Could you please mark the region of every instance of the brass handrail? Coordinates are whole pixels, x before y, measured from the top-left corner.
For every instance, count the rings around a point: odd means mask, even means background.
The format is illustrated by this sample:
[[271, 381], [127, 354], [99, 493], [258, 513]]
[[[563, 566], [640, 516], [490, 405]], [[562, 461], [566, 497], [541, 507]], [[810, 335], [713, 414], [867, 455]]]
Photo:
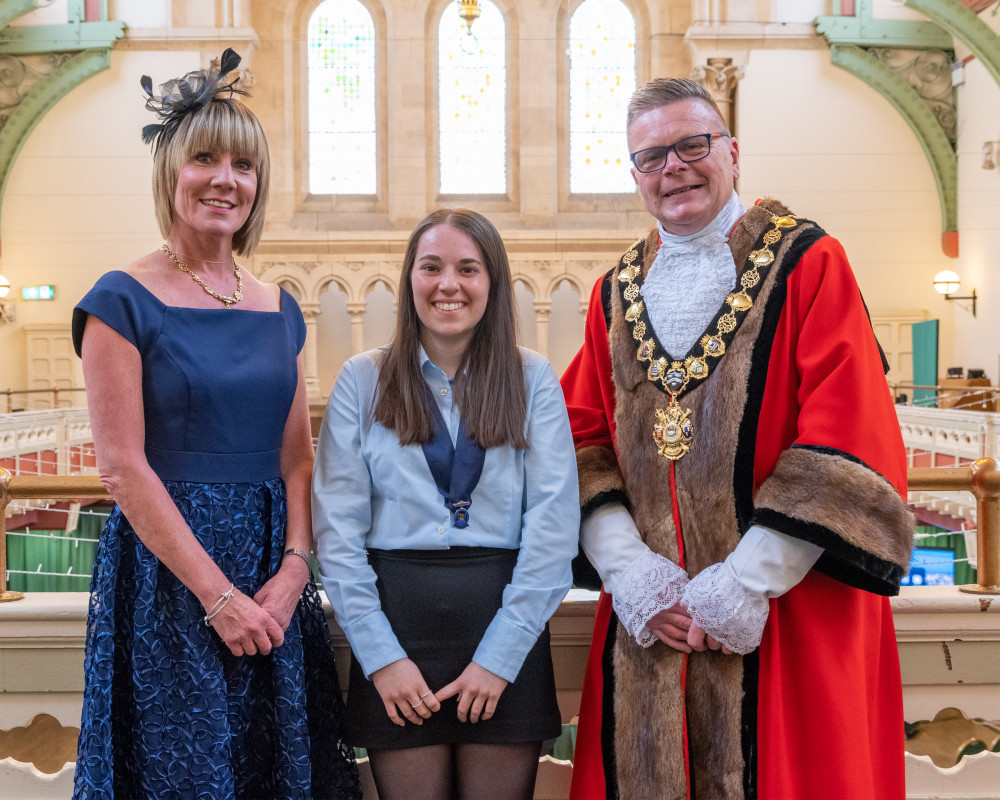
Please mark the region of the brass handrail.
[[908, 489], [914, 491], [925, 490], [970, 491], [976, 499], [977, 509], [977, 584], [959, 587], [964, 592], [980, 594], [1000, 594], [1000, 463], [994, 458], [981, 458], [966, 467], [915, 468], [908, 470]]
[[[969, 491], [975, 496], [977, 504], [977, 584], [959, 587], [961, 591], [979, 594], [1000, 594], [1000, 462], [993, 458], [980, 458], [968, 467], [913, 468], [908, 471], [908, 489], [912, 491], [930, 490]], [[0, 602], [20, 599], [24, 593], [6, 590], [6, 508], [12, 499], [70, 500], [75, 499], [109, 499], [107, 491], [97, 476], [16, 476], [0, 467]]]
[[10, 501], [16, 499], [70, 500], [83, 499], [109, 499], [110, 495], [97, 476], [13, 475], [7, 470], [0, 467], [0, 603], [23, 598], [23, 593], [7, 590], [6, 576], [7, 572], [6, 521], [6, 510]]

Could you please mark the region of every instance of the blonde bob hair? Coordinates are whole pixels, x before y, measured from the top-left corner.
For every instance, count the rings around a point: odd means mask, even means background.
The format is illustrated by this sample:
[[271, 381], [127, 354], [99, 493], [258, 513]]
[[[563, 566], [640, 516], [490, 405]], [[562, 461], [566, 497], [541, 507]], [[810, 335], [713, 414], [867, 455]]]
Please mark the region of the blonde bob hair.
[[255, 165], [257, 180], [256, 196], [250, 213], [246, 221], [233, 237], [233, 249], [241, 256], [251, 256], [262, 235], [268, 201], [270, 169], [269, 149], [263, 129], [255, 114], [238, 100], [228, 98], [224, 101], [213, 100], [201, 108], [185, 116], [172, 137], [161, 142], [154, 156], [152, 185], [156, 217], [162, 236], [169, 239], [172, 231], [175, 211], [174, 199], [178, 175], [181, 167], [197, 154], [203, 152], [230, 153], [235, 157], [247, 158]]

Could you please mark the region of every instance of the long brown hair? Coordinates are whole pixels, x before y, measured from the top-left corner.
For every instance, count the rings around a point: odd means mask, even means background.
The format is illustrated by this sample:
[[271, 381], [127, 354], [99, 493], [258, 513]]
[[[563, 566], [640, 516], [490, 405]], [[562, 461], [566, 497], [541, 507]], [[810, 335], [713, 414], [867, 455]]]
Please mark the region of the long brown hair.
[[469, 434], [474, 441], [486, 448], [510, 445], [517, 449], [528, 449], [524, 431], [526, 405], [522, 361], [517, 345], [517, 327], [510, 267], [502, 239], [494, 226], [484, 216], [471, 210], [445, 208], [433, 212], [421, 221], [410, 236], [402, 265], [395, 332], [379, 364], [378, 392], [372, 416], [375, 421], [396, 432], [401, 445], [429, 442], [433, 435], [432, 416], [418, 358], [421, 331], [412, 291], [412, 274], [421, 237], [434, 226], [449, 225], [469, 236], [477, 245], [489, 276], [490, 284], [486, 309], [475, 329], [454, 381], [454, 395]]

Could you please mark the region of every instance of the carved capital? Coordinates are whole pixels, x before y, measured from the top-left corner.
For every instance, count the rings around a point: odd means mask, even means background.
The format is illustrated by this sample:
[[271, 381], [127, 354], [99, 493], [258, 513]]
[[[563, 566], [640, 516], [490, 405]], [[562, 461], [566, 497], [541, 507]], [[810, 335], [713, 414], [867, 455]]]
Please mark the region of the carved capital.
[[320, 305], [318, 302], [300, 302], [299, 307], [307, 324], [315, 320], [321, 314]]
[[731, 131], [734, 126], [733, 103], [738, 83], [744, 77], [745, 71], [742, 65], [733, 63], [733, 57], [709, 57], [704, 65], [695, 66], [692, 71], [691, 78], [705, 87], [717, 104], [725, 117], [724, 121], [729, 127]]

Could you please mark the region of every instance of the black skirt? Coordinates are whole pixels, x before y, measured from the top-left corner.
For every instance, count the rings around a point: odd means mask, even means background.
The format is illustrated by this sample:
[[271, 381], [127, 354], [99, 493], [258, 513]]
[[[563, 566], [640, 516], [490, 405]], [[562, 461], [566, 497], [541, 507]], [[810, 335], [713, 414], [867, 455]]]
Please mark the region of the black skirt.
[[[418, 666], [430, 690], [437, 691], [458, 678], [471, 661], [484, 633], [502, 604], [504, 588], [510, 583], [518, 550], [476, 547], [454, 547], [447, 550], [368, 550], [368, 560], [377, 576], [377, 587], [383, 610], [408, 657]], [[418, 726], [408, 721], [404, 727], [393, 724], [372, 681], [366, 679], [356, 659], [352, 657], [346, 714], [345, 740], [359, 747], [396, 749], [454, 743], [499, 744], [540, 741], [560, 735], [561, 718], [557, 702], [547, 625], [528, 655], [515, 680], [501, 693], [493, 718], [472, 723], [457, 720], [457, 696], [443, 701], [440, 709]]]

